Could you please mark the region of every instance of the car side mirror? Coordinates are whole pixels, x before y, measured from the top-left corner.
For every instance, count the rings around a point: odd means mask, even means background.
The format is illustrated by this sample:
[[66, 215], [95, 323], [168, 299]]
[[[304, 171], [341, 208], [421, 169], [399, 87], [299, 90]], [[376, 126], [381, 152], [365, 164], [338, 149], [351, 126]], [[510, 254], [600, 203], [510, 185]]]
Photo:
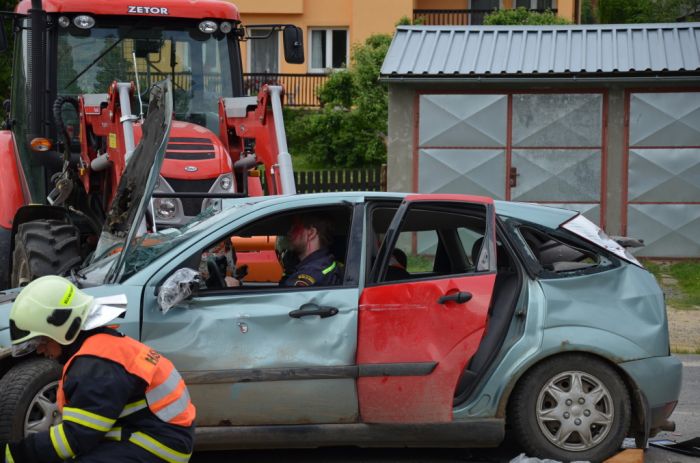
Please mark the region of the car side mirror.
[[284, 54], [286, 62], [293, 64], [304, 64], [304, 58], [303, 33], [302, 29], [296, 26], [289, 25], [284, 28], [283, 32]]
[[166, 314], [172, 307], [176, 306], [189, 298], [198, 291], [201, 280], [200, 274], [195, 270], [188, 268], [181, 268], [168, 277], [159, 289], [157, 295], [158, 304], [162, 313]]

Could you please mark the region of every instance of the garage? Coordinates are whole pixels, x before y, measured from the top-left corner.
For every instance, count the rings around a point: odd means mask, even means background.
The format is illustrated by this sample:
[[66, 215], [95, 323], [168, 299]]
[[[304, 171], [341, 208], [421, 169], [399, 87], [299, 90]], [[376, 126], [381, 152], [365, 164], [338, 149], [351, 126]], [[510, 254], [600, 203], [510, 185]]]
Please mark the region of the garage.
[[700, 87], [700, 23], [682, 23], [658, 25], [490, 26], [473, 27], [399, 26], [381, 71], [381, 78], [389, 86], [389, 119], [388, 184], [390, 190], [429, 193], [462, 193], [484, 195], [499, 199], [537, 203], [576, 210], [614, 234], [643, 239], [646, 245], [637, 255], [660, 257], [700, 257]]

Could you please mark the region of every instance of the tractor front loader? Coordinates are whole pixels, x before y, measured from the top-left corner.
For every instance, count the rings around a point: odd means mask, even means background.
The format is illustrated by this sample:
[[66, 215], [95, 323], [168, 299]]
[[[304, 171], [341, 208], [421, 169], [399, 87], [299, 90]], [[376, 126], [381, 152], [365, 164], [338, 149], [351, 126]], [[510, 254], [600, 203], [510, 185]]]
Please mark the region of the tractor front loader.
[[[221, 198], [248, 195], [295, 193], [291, 162], [287, 152], [281, 108], [284, 90], [276, 86], [264, 86], [256, 97], [245, 96], [239, 41], [250, 39], [242, 28], [236, 6], [223, 0], [172, 0], [91, 2], [87, 0], [21, 0], [14, 13], [2, 13], [12, 18], [15, 44], [10, 114], [0, 133], [0, 271], [0, 288], [20, 286], [44, 274], [69, 274], [93, 252], [122, 175], [140, 138], [147, 94], [156, 81], [171, 79], [174, 115], [164, 161], [145, 228], [179, 227], [209, 206], [217, 206]], [[302, 30], [290, 25], [267, 25], [272, 32], [283, 30], [285, 56], [288, 62], [303, 63]]]

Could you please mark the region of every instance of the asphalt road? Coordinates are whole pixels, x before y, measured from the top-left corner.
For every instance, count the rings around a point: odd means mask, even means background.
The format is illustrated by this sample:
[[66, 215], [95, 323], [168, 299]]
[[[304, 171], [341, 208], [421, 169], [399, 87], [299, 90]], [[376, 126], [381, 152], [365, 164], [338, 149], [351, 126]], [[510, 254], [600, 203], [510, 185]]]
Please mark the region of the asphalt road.
[[[245, 451], [217, 452], [199, 452], [190, 460], [195, 463], [226, 463], [230, 462], [257, 463], [275, 463], [279, 462], [300, 463], [304, 462], [369, 463], [410, 462], [414, 463], [477, 462], [487, 463], [496, 462], [507, 462], [519, 455], [520, 451], [510, 441], [496, 449], [373, 449], [339, 448], [308, 450]], [[681, 441], [700, 436], [700, 355], [682, 355], [678, 357], [683, 361], [683, 384], [679, 403], [671, 419], [675, 421], [677, 426], [676, 431], [672, 433], [662, 433], [651, 440], [664, 439]], [[651, 447], [645, 453], [645, 463], [700, 463], [700, 459], [657, 448]]]

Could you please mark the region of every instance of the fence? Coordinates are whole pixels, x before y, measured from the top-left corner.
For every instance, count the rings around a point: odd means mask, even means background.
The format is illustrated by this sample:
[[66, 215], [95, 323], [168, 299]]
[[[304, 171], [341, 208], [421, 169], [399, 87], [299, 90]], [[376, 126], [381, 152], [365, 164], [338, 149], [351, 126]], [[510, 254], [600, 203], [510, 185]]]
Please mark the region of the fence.
[[274, 74], [262, 73], [244, 73], [244, 90], [249, 95], [256, 95], [263, 84], [280, 84], [284, 86], [286, 95], [285, 106], [308, 107], [316, 107], [320, 106], [320, 101], [318, 97], [318, 90], [328, 79], [328, 75], [324, 74], [282, 74], [278, 73]]
[[[481, 25], [486, 14], [491, 13], [496, 10], [482, 9], [466, 9], [454, 10], [432, 9], [416, 9], [413, 14], [413, 19], [415, 23], [427, 25]], [[549, 10], [556, 14], [557, 9]], [[547, 10], [531, 10], [534, 11], [543, 12]]]
[[309, 193], [343, 191], [386, 191], [387, 185], [386, 164], [378, 167], [315, 171], [295, 171], [296, 188], [298, 193]]

